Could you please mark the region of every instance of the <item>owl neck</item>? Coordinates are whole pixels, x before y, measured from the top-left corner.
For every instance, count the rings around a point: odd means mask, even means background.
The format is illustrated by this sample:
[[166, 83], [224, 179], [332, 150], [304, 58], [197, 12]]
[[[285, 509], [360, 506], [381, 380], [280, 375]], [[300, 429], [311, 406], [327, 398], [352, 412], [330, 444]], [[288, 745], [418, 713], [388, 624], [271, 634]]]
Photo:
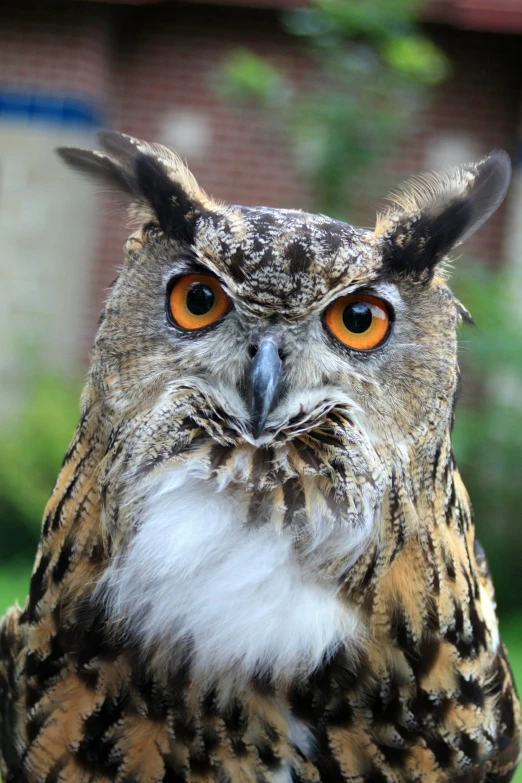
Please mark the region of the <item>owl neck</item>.
[[[498, 643], [498, 631], [493, 593], [485, 591], [480, 581], [473, 515], [468, 495], [456, 466], [449, 429], [433, 452], [429, 468], [404, 474], [398, 471], [393, 474], [383, 504], [379, 539], [361, 557], [348, 574], [342, 590], [343, 595], [359, 607], [364, 616], [371, 637], [380, 645], [393, 645], [399, 639], [401, 645], [414, 649], [419, 640], [428, 638], [437, 639], [442, 636], [456, 645], [462, 655], [468, 655], [470, 642], [461, 626], [466, 621], [478, 638], [488, 635], [495, 650]], [[459, 618], [459, 607], [465, 607], [463, 618]]]
[[101, 523], [103, 504], [98, 482], [99, 472], [106, 456], [109, 431], [96, 399], [87, 394], [81, 418], [49, 500], [45, 508], [40, 540], [31, 581], [29, 597], [21, 618], [28, 623], [42, 623], [52, 625], [57, 606], [71, 615], [70, 622], [74, 625], [77, 608], [84, 600], [106, 565], [108, 553], [107, 541], [103, 534]]
[[[340, 596], [363, 614], [378, 636], [378, 617], [393, 614], [396, 605], [408, 605], [409, 623], [416, 624], [420, 634], [429, 616], [441, 614], [438, 606], [443, 581], [449, 577], [457, 583], [468, 577], [462, 573], [465, 564], [468, 572], [473, 541], [473, 524], [468, 498], [455, 466], [448, 432], [436, 450], [429, 470], [413, 471], [405, 463], [390, 469], [377, 515], [379, 530], [365, 530], [359, 541], [360, 549], [349, 546], [345, 553], [326, 545], [324, 556], [318, 549], [313, 562], [337, 579]], [[120, 514], [117, 495], [105, 491], [119, 446], [117, 432], [107, 422], [99, 405], [87, 399], [85, 409], [45, 512], [41, 538], [29, 599], [22, 618], [27, 622], [49, 625], [50, 636], [60, 606], [60, 632], [70, 629], [74, 639], [76, 627], [87, 622], [94, 628], [98, 620], [89, 601], [95, 587], [107, 569], [125, 536], [124, 527], [117, 522]], [[265, 475], [265, 484], [249, 490], [249, 514], [262, 508], [266, 525], [275, 521], [281, 534], [297, 529], [296, 542], [302, 542], [310, 502], [320, 502], [326, 509], [329, 495], [321, 464], [316, 464], [317, 476], [312, 475], [312, 460], [302, 448], [293, 453], [293, 468], [263, 474], [258, 453], [250, 448], [241, 452], [222, 446], [218, 460], [215, 447], [194, 452], [201, 461], [203, 453], [217, 478], [225, 468], [233, 473], [239, 464], [244, 473], [250, 458], [260, 475]], [[336, 475], [349, 479], [341, 463], [335, 462]], [[329, 506], [334, 512], [346, 502], [342, 496]], [[360, 501], [371, 505], [376, 498], [366, 492]], [[357, 522], [357, 515], [345, 518], [348, 528]], [[297, 558], [305, 557], [297, 544]], [[298, 459], [304, 473], [295, 470]], [[455, 552], [461, 553], [461, 560], [457, 562]]]

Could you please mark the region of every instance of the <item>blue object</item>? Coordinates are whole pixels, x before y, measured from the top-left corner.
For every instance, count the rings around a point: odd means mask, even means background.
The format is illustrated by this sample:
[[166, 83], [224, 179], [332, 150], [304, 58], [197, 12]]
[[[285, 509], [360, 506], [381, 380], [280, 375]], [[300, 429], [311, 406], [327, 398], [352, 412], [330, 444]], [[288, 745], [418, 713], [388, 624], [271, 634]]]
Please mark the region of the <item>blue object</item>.
[[69, 126], [92, 127], [104, 125], [104, 113], [101, 108], [88, 100], [68, 95], [41, 94], [37, 90], [24, 92], [0, 88], [0, 121], [6, 119], [16, 119], [21, 121], [49, 123]]

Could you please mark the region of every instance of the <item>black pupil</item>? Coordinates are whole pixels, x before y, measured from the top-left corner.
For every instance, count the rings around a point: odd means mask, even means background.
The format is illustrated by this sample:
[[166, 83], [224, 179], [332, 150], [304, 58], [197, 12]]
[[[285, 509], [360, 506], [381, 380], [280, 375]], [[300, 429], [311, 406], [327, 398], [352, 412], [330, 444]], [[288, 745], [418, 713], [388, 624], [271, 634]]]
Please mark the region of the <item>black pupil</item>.
[[343, 313], [343, 321], [346, 328], [353, 333], [364, 333], [369, 329], [372, 323], [372, 312], [370, 306], [364, 302], [352, 302], [347, 305]]
[[188, 291], [186, 303], [187, 308], [193, 315], [203, 315], [208, 313], [213, 307], [215, 299], [214, 293], [211, 287], [202, 283], [194, 283]]

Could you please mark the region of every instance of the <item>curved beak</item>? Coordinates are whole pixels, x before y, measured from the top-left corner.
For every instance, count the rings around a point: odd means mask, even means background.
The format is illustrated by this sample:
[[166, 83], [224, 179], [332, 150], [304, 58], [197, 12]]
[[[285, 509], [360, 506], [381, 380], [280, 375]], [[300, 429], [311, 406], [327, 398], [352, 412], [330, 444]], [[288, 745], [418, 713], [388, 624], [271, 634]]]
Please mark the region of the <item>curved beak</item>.
[[282, 361], [279, 355], [279, 338], [272, 333], [265, 333], [258, 342], [257, 351], [252, 362], [250, 378], [250, 399], [251, 429], [255, 440], [259, 437], [263, 430], [268, 416], [272, 408], [280, 382], [282, 366]]

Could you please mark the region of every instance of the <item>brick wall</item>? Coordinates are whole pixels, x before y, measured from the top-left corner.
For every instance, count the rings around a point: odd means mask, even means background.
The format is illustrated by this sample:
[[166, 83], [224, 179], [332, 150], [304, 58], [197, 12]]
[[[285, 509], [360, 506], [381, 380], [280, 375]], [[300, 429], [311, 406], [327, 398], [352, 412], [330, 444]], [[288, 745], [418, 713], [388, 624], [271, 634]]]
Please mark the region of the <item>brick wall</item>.
[[[231, 47], [246, 46], [273, 59], [297, 86], [312, 82], [313, 70], [294, 40], [279, 30], [275, 11], [176, 2], [145, 6], [68, 2], [39, 4], [21, 0], [0, 4], [0, 84], [27, 90], [52, 90], [84, 97], [95, 105], [106, 124], [148, 139], [175, 143], [204, 187], [216, 196], [237, 203], [308, 207], [312, 199], [305, 182], [296, 174], [291, 150], [276, 123], [260, 111], [224, 105], [216, 96], [215, 76], [222, 60]], [[455, 71], [431, 105], [418, 112], [397, 148], [374, 166], [372, 187], [361, 181], [352, 185], [359, 222], [371, 226], [376, 211], [367, 193], [383, 196], [388, 188], [410, 174], [469, 155], [481, 155], [498, 145], [515, 152], [520, 98], [520, 82], [517, 50], [519, 39], [514, 36], [469, 32], [433, 25], [429, 30], [452, 59]], [[88, 299], [90, 303], [85, 341], [89, 345], [105, 290], [121, 260], [126, 220], [100, 202], [98, 224], [92, 226], [98, 238]], [[504, 207], [467, 248], [493, 263], [501, 256], [506, 211]]]
[[92, 97], [96, 99], [105, 100], [109, 97], [112, 85], [108, 77], [108, 66], [111, 55], [110, 33], [111, 7], [87, 3], [53, 2], [38, 3], [27, 0], [1, 0], [0, 5], [0, 83], [6, 86], [39, 90], [61, 94]]

